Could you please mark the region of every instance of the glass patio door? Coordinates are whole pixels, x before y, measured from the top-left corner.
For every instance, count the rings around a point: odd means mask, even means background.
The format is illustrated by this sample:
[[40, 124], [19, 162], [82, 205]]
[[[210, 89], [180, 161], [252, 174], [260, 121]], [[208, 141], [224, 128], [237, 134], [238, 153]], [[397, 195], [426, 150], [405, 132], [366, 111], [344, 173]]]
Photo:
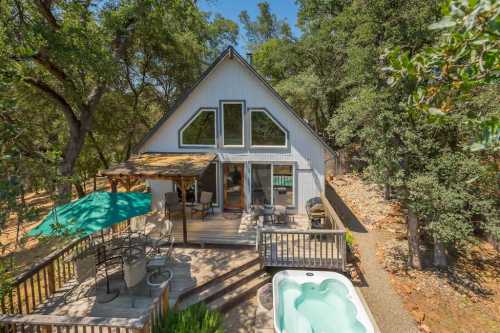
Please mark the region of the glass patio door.
[[223, 165], [224, 191], [224, 208], [233, 209], [244, 209], [244, 164], [238, 163], [228, 163]]

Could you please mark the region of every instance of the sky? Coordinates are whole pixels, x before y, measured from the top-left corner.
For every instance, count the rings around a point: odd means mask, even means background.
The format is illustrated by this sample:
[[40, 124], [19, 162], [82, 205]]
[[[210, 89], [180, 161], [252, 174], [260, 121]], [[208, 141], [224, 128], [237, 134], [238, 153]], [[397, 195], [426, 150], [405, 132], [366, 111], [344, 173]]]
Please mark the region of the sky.
[[[218, 13], [225, 17], [234, 21], [240, 25], [240, 31], [238, 44], [236, 48], [240, 54], [245, 54], [246, 51], [245, 46], [245, 32], [242, 28], [238, 16], [241, 11], [246, 10], [252, 19], [255, 19], [258, 14], [258, 9], [257, 4], [265, 0], [202, 0], [198, 2], [201, 9], [208, 12]], [[297, 15], [297, 6], [294, 0], [266, 0], [270, 5], [271, 12], [276, 15], [280, 19], [285, 19], [289, 24], [292, 29], [292, 33], [296, 36], [300, 35], [300, 30], [296, 27]]]

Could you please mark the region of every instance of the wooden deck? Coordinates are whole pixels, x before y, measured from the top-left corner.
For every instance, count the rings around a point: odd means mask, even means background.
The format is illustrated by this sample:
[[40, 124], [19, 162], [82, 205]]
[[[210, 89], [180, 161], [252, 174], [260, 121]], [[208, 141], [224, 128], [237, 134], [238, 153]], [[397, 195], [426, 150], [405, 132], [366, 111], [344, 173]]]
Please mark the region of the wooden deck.
[[[120, 295], [109, 303], [97, 303], [97, 298], [104, 293], [104, 283], [100, 281], [97, 289], [93, 289], [94, 283], [93, 279], [80, 286], [65, 302], [64, 294], [76, 284], [75, 280], [70, 280], [59, 292], [55, 294], [46, 302], [38, 306], [32, 314], [37, 315], [81, 317], [121, 318], [136, 319], [146, 314], [152, 305], [154, 298], [161, 294], [161, 290], [150, 288], [144, 283], [133, 292], [135, 301], [132, 307], [132, 297], [126, 288], [122, 278], [121, 271], [115, 271], [111, 276], [111, 290], [120, 290]], [[253, 250], [222, 248], [209, 248], [175, 247], [172, 260], [168, 267], [172, 270], [174, 275], [169, 292], [169, 304], [174, 304], [181, 293], [204, 283], [253, 259], [257, 258], [257, 253]]]
[[[203, 220], [195, 215], [187, 221], [187, 234], [189, 243], [202, 244], [237, 245], [250, 245], [255, 246], [257, 238], [257, 226], [256, 222], [251, 220], [249, 214], [245, 213], [240, 214], [232, 213], [218, 213], [212, 216], [208, 216]], [[307, 217], [300, 215], [295, 215], [291, 223], [284, 227], [301, 230], [307, 230], [308, 226]], [[175, 218], [173, 232], [176, 242], [182, 242], [182, 221]], [[276, 225], [276, 229], [282, 226]]]

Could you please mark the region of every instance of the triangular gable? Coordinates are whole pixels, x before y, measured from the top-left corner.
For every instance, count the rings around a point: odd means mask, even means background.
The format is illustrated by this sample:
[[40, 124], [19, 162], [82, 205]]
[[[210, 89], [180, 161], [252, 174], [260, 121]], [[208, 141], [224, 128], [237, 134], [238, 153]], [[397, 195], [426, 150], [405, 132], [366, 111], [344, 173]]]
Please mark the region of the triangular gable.
[[171, 110], [165, 113], [160, 119], [146, 134], [134, 149], [134, 153], [138, 153], [142, 147], [156, 132], [183, 103], [191, 94], [205, 79], [215, 68], [220, 63], [224, 60], [226, 56], [231, 58], [235, 57], [242, 64], [261, 81], [264, 85], [285, 107], [330, 153], [334, 154], [333, 150], [318, 134], [310, 125], [295, 113], [290, 105], [286, 101], [256, 70], [253, 66], [246, 61], [231, 45], [225, 49], [203, 73], [191, 88], [187, 90], [171, 109]]

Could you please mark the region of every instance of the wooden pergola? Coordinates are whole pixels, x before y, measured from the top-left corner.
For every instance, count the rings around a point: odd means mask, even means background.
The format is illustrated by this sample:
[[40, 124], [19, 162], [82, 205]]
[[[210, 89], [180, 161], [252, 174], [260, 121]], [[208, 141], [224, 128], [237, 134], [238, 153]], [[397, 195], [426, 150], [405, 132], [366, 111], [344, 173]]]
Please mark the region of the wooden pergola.
[[186, 191], [195, 180], [199, 179], [207, 168], [218, 156], [213, 153], [146, 153], [133, 156], [128, 160], [99, 173], [103, 176], [106, 176], [110, 180], [112, 191], [116, 191], [118, 181], [124, 182], [130, 191], [130, 184], [132, 180], [143, 179], [170, 180], [175, 182], [181, 190], [182, 196], [182, 201], [183, 237], [183, 241], [187, 243], [186, 193]]

